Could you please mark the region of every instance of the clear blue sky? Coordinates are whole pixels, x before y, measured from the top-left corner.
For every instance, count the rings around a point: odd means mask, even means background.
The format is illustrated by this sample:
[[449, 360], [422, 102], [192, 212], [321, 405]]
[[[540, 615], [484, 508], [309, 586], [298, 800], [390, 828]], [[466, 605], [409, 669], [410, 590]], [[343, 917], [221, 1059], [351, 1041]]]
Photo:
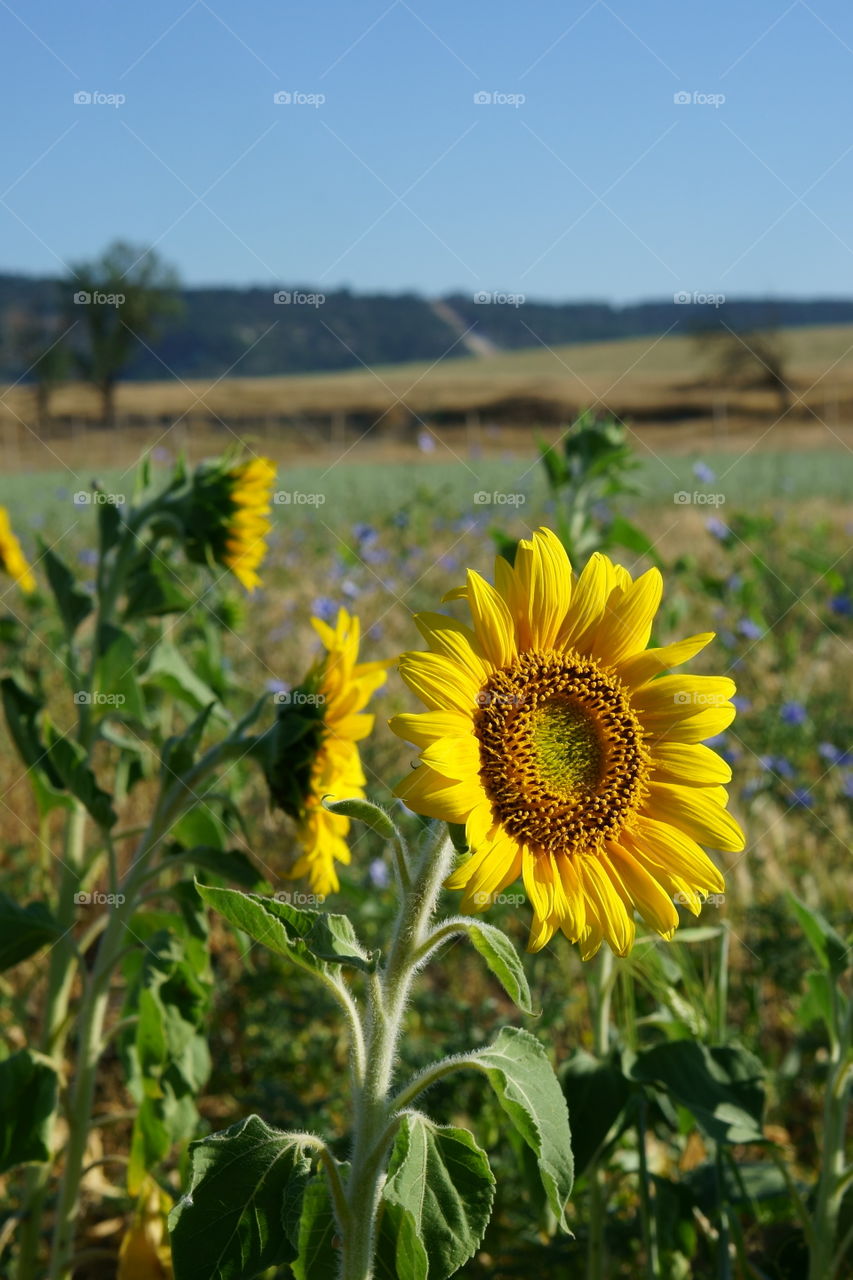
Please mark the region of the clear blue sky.
[[[686, 291], [814, 296], [853, 294], [853, 7], [848, 0], [400, 0], [150, 0], [0, 0], [4, 141], [0, 187], [0, 270], [50, 274], [120, 238], [156, 245], [188, 283], [296, 283], [381, 291], [507, 290], [538, 298], [631, 300]], [[74, 104], [74, 94], [125, 95], [124, 104]], [[325, 95], [325, 103], [274, 103], [274, 93]], [[525, 95], [524, 103], [475, 103], [476, 94]], [[725, 95], [725, 102], [693, 101], [693, 95]]]

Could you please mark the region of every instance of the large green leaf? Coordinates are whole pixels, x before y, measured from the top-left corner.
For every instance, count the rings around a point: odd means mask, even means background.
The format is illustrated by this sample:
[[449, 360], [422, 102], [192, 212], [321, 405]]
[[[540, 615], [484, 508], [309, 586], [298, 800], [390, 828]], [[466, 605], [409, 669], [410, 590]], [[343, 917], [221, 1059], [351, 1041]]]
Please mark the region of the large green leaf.
[[420, 1114], [406, 1114], [402, 1117], [388, 1167], [388, 1176], [382, 1191], [383, 1218], [377, 1270], [380, 1276], [390, 1274], [398, 1280], [446, 1280], [473, 1256], [483, 1236], [491, 1214], [495, 1183], [487, 1158], [467, 1130], [436, 1125]]
[[92, 610], [93, 604], [91, 597], [78, 586], [70, 569], [51, 548], [42, 543], [41, 548], [41, 561], [46, 570], [48, 580], [56, 600], [59, 611], [68, 636], [72, 636], [80, 624]]
[[808, 907], [791, 893], [787, 895], [791, 906], [796, 915], [809, 943], [820, 962], [823, 969], [828, 971], [837, 979], [853, 962], [853, 948], [847, 944], [819, 911]]
[[483, 957], [491, 971], [501, 984], [509, 997], [522, 1011], [534, 1015], [528, 983], [520, 958], [513, 944], [501, 930], [479, 919], [471, 917], [456, 917], [442, 924], [458, 926], [459, 933], [467, 936], [479, 954]]
[[631, 1093], [631, 1087], [616, 1060], [610, 1059], [602, 1061], [583, 1050], [578, 1051], [560, 1067], [560, 1076], [569, 1111], [576, 1176], [580, 1176], [602, 1145], [613, 1127], [623, 1115]]
[[50, 787], [60, 789], [63, 785], [62, 780], [48, 758], [46, 749], [39, 730], [38, 719], [44, 704], [20, 685], [13, 676], [7, 675], [0, 682], [0, 691], [9, 732], [24, 764], [31, 770], [40, 770]]
[[213, 713], [220, 719], [228, 719], [213, 689], [197, 676], [176, 646], [167, 640], [161, 640], [154, 650], [142, 680], [145, 685], [152, 685], [161, 689], [198, 712], [215, 703]]
[[[337, 1275], [340, 1262], [340, 1242], [338, 1238], [339, 1229], [334, 1216], [330, 1191], [325, 1173], [321, 1172], [309, 1180], [305, 1187], [300, 1213], [294, 1224], [295, 1230], [289, 1232], [299, 1253], [291, 1265], [295, 1280], [329, 1280]], [[285, 1228], [288, 1229], [289, 1213], [285, 1219]], [[342, 1175], [349, 1166], [341, 1166]]]
[[655, 1086], [692, 1112], [701, 1128], [715, 1141], [730, 1143], [749, 1143], [763, 1140], [762, 1119], [764, 1102], [763, 1071], [759, 1060], [740, 1045], [707, 1046], [693, 1040], [678, 1040], [657, 1045], [637, 1055], [633, 1062], [626, 1062], [626, 1073], [637, 1082]]
[[95, 674], [96, 695], [102, 711], [110, 711], [117, 716], [140, 720], [144, 719], [145, 705], [135, 674], [138, 663], [136, 649], [129, 634], [118, 627], [108, 624], [101, 627], [99, 633], [100, 651]]
[[48, 1059], [24, 1048], [0, 1062], [0, 1174], [17, 1165], [32, 1162], [45, 1162], [52, 1156], [49, 1143], [51, 1118], [56, 1108], [58, 1081], [55, 1069]]
[[199, 845], [186, 849], [177, 844], [172, 844], [166, 849], [167, 858], [164, 864], [168, 868], [168, 857], [180, 857], [181, 861], [209, 871], [216, 875], [248, 889], [256, 888], [264, 881], [264, 876], [242, 850], [234, 848], [224, 850], [213, 846]]
[[282, 1225], [285, 1214], [292, 1218], [295, 1205], [301, 1203], [312, 1165], [299, 1136], [273, 1129], [255, 1115], [223, 1131], [190, 1145], [192, 1169], [189, 1189], [173, 1210], [169, 1219], [175, 1280], [251, 1280], [269, 1268], [293, 1261], [297, 1252]]
[[34, 902], [24, 907], [5, 894], [0, 892], [0, 972], [12, 967], [33, 954], [49, 942], [55, 941], [62, 932], [46, 905], [41, 902]]
[[225, 916], [232, 924], [277, 954], [285, 956], [311, 971], [324, 970], [327, 965], [346, 965], [371, 973], [375, 968], [379, 954], [369, 954], [356, 937], [353, 926], [347, 917], [301, 909], [277, 898], [269, 898], [228, 889], [196, 884], [198, 891], [204, 901]]
[[92, 770], [88, 763], [86, 753], [77, 741], [58, 732], [51, 723], [46, 723], [46, 733], [50, 762], [55, 768], [65, 788], [82, 803], [98, 825], [106, 829], [111, 828], [117, 820], [110, 795], [100, 787]]
[[485, 1072], [503, 1109], [536, 1156], [543, 1184], [551, 1209], [563, 1229], [568, 1230], [564, 1209], [572, 1190], [574, 1173], [568, 1112], [564, 1096], [545, 1051], [537, 1039], [524, 1030], [507, 1026], [501, 1030], [494, 1044], [465, 1058], [465, 1062]]

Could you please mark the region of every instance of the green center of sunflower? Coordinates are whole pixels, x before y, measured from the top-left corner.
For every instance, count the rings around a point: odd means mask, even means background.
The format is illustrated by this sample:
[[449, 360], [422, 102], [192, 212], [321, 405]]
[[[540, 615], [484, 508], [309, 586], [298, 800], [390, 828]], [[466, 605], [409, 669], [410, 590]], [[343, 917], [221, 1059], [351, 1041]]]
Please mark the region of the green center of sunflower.
[[511, 665], [493, 673], [480, 692], [474, 726], [480, 747], [480, 776], [496, 816], [509, 834], [536, 850], [566, 853], [595, 852], [622, 830], [645, 796], [649, 762], [642, 727], [618, 678], [601, 668], [595, 661], [574, 653], [526, 652]]

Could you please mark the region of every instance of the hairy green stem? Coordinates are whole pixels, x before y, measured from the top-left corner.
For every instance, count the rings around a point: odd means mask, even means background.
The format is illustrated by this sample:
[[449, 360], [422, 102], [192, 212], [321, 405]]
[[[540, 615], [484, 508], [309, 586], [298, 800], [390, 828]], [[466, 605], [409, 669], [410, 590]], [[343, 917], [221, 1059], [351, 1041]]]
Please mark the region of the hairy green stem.
[[402, 893], [393, 940], [385, 967], [371, 976], [368, 994], [365, 1071], [361, 1083], [356, 1082], [354, 1102], [355, 1116], [351, 1169], [346, 1188], [346, 1219], [337, 1218], [343, 1242], [340, 1280], [372, 1280], [376, 1224], [387, 1153], [395, 1133], [398, 1099], [389, 1096], [407, 997], [417, 966], [417, 954], [425, 939], [454, 850], [448, 838], [438, 847], [427, 848], [408, 888]]
[[841, 994], [837, 987], [832, 988], [834, 1022], [837, 1034], [832, 1038], [828, 1076], [824, 1099], [821, 1169], [813, 1218], [813, 1245], [810, 1251], [808, 1280], [830, 1280], [838, 1272], [843, 1256], [843, 1250], [836, 1251], [840, 1212], [846, 1188], [845, 1146], [847, 1114], [851, 1081], [851, 1037], [853, 1014], [853, 999], [848, 1001], [846, 1015], [843, 1019]]
[[[592, 1008], [594, 1053], [602, 1061], [608, 1056], [610, 1045], [610, 1010], [613, 981], [613, 954], [606, 945], [601, 952], [599, 962], [591, 976], [590, 993]], [[605, 1280], [605, 1238], [606, 1192], [603, 1168], [596, 1162], [590, 1170], [589, 1236], [587, 1260], [587, 1280]]]

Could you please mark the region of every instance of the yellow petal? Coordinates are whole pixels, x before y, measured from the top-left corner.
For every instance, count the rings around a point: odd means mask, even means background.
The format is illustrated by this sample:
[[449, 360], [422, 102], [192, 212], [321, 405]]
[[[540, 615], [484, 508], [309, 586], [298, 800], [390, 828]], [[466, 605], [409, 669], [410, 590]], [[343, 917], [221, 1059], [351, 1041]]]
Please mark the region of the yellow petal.
[[553, 532], [544, 528], [535, 532], [531, 540], [521, 540], [515, 562], [515, 574], [517, 590], [524, 602], [530, 647], [546, 650], [553, 648], [569, 609], [571, 597], [571, 566], [563, 545]]
[[639, 687], [666, 669], [680, 665], [690, 659], [703, 649], [714, 637], [715, 633], [701, 633], [670, 644], [627, 656], [616, 664], [617, 671], [624, 682], [630, 686]]
[[685, 716], [689, 716], [700, 710], [723, 707], [736, 692], [735, 682], [726, 676], [669, 675], [660, 677], [631, 693], [631, 704], [638, 713], [667, 714], [673, 709]]
[[400, 674], [409, 687], [427, 707], [433, 710], [454, 710], [472, 715], [476, 708], [479, 684], [449, 659], [438, 654], [415, 652], [402, 655], [399, 665]]
[[558, 646], [567, 649], [577, 647], [590, 627], [599, 620], [604, 609], [611, 584], [610, 570], [612, 566], [608, 558], [600, 553], [594, 553], [582, 571], [572, 593], [571, 607], [559, 632]]
[[623, 832], [621, 842], [637, 861], [665, 884], [657, 869], [664, 870], [681, 879], [695, 890], [704, 893], [722, 893], [726, 887], [723, 875], [700, 846], [690, 835], [666, 822], [643, 815], [638, 815], [632, 830]]
[[653, 748], [652, 761], [655, 779], [686, 784], [707, 786], [728, 783], [731, 779], [732, 773], [729, 765], [715, 752], [703, 745], [672, 742], [662, 742]]
[[447, 710], [421, 713], [405, 713], [396, 715], [389, 720], [389, 728], [399, 737], [418, 746], [426, 746], [442, 738], [460, 736], [471, 732], [471, 718], [456, 711]]
[[738, 824], [713, 796], [706, 795], [705, 789], [652, 782], [649, 786], [648, 810], [660, 816], [661, 820], [688, 833], [697, 842], [729, 852], [739, 852], [744, 848], [745, 838]]
[[498, 668], [508, 665], [516, 655], [516, 648], [513, 621], [506, 604], [498, 592], [475, 571], [469, 570], [467, 575], [468, 587], [468, 602], [478, 643], [483, 654]]
[[414, 616], [414, 621], [432, 651], [442, 654], [463, 667], [473, 680], [480, 686], [484, 683], [491, 669], [491, 664], [485, 664], [476, 652], [478, 645], [475, 634], [470, 628], [444, 615], [436, 613], [422, 613]]
[[609, 846], [608, 857], [645, 923], [665, 938], [671, 938], [678, 924], [678, 915], [671, 897], [658, 880], [625, 849], [615, 844]]
[[604, 936], [615, 954], [625, 957], [631, 949], [635, 935], [635, 924], [601, 861], [595, 856], [579, 858], [579, 868], [588, 899], [594, 903], [595, 913]]
[[405, 805], [416, 813], [444, 821], [463, 824], [480, 798], [481, 792], [479, 787], [440, 775], [427, 765], [421, 765], [410, 772], [394, 790], [394, 795], [403, 801]]
[[652, 568], [619, 594], [615, 604], [611, 598], [600, 623], [591, 652], [605, 662], [612, 664], [629, 655], [644, 650], [648, 643], [653, 621], [660, 604], [663, 588], [663, 580], [658, 568]]

